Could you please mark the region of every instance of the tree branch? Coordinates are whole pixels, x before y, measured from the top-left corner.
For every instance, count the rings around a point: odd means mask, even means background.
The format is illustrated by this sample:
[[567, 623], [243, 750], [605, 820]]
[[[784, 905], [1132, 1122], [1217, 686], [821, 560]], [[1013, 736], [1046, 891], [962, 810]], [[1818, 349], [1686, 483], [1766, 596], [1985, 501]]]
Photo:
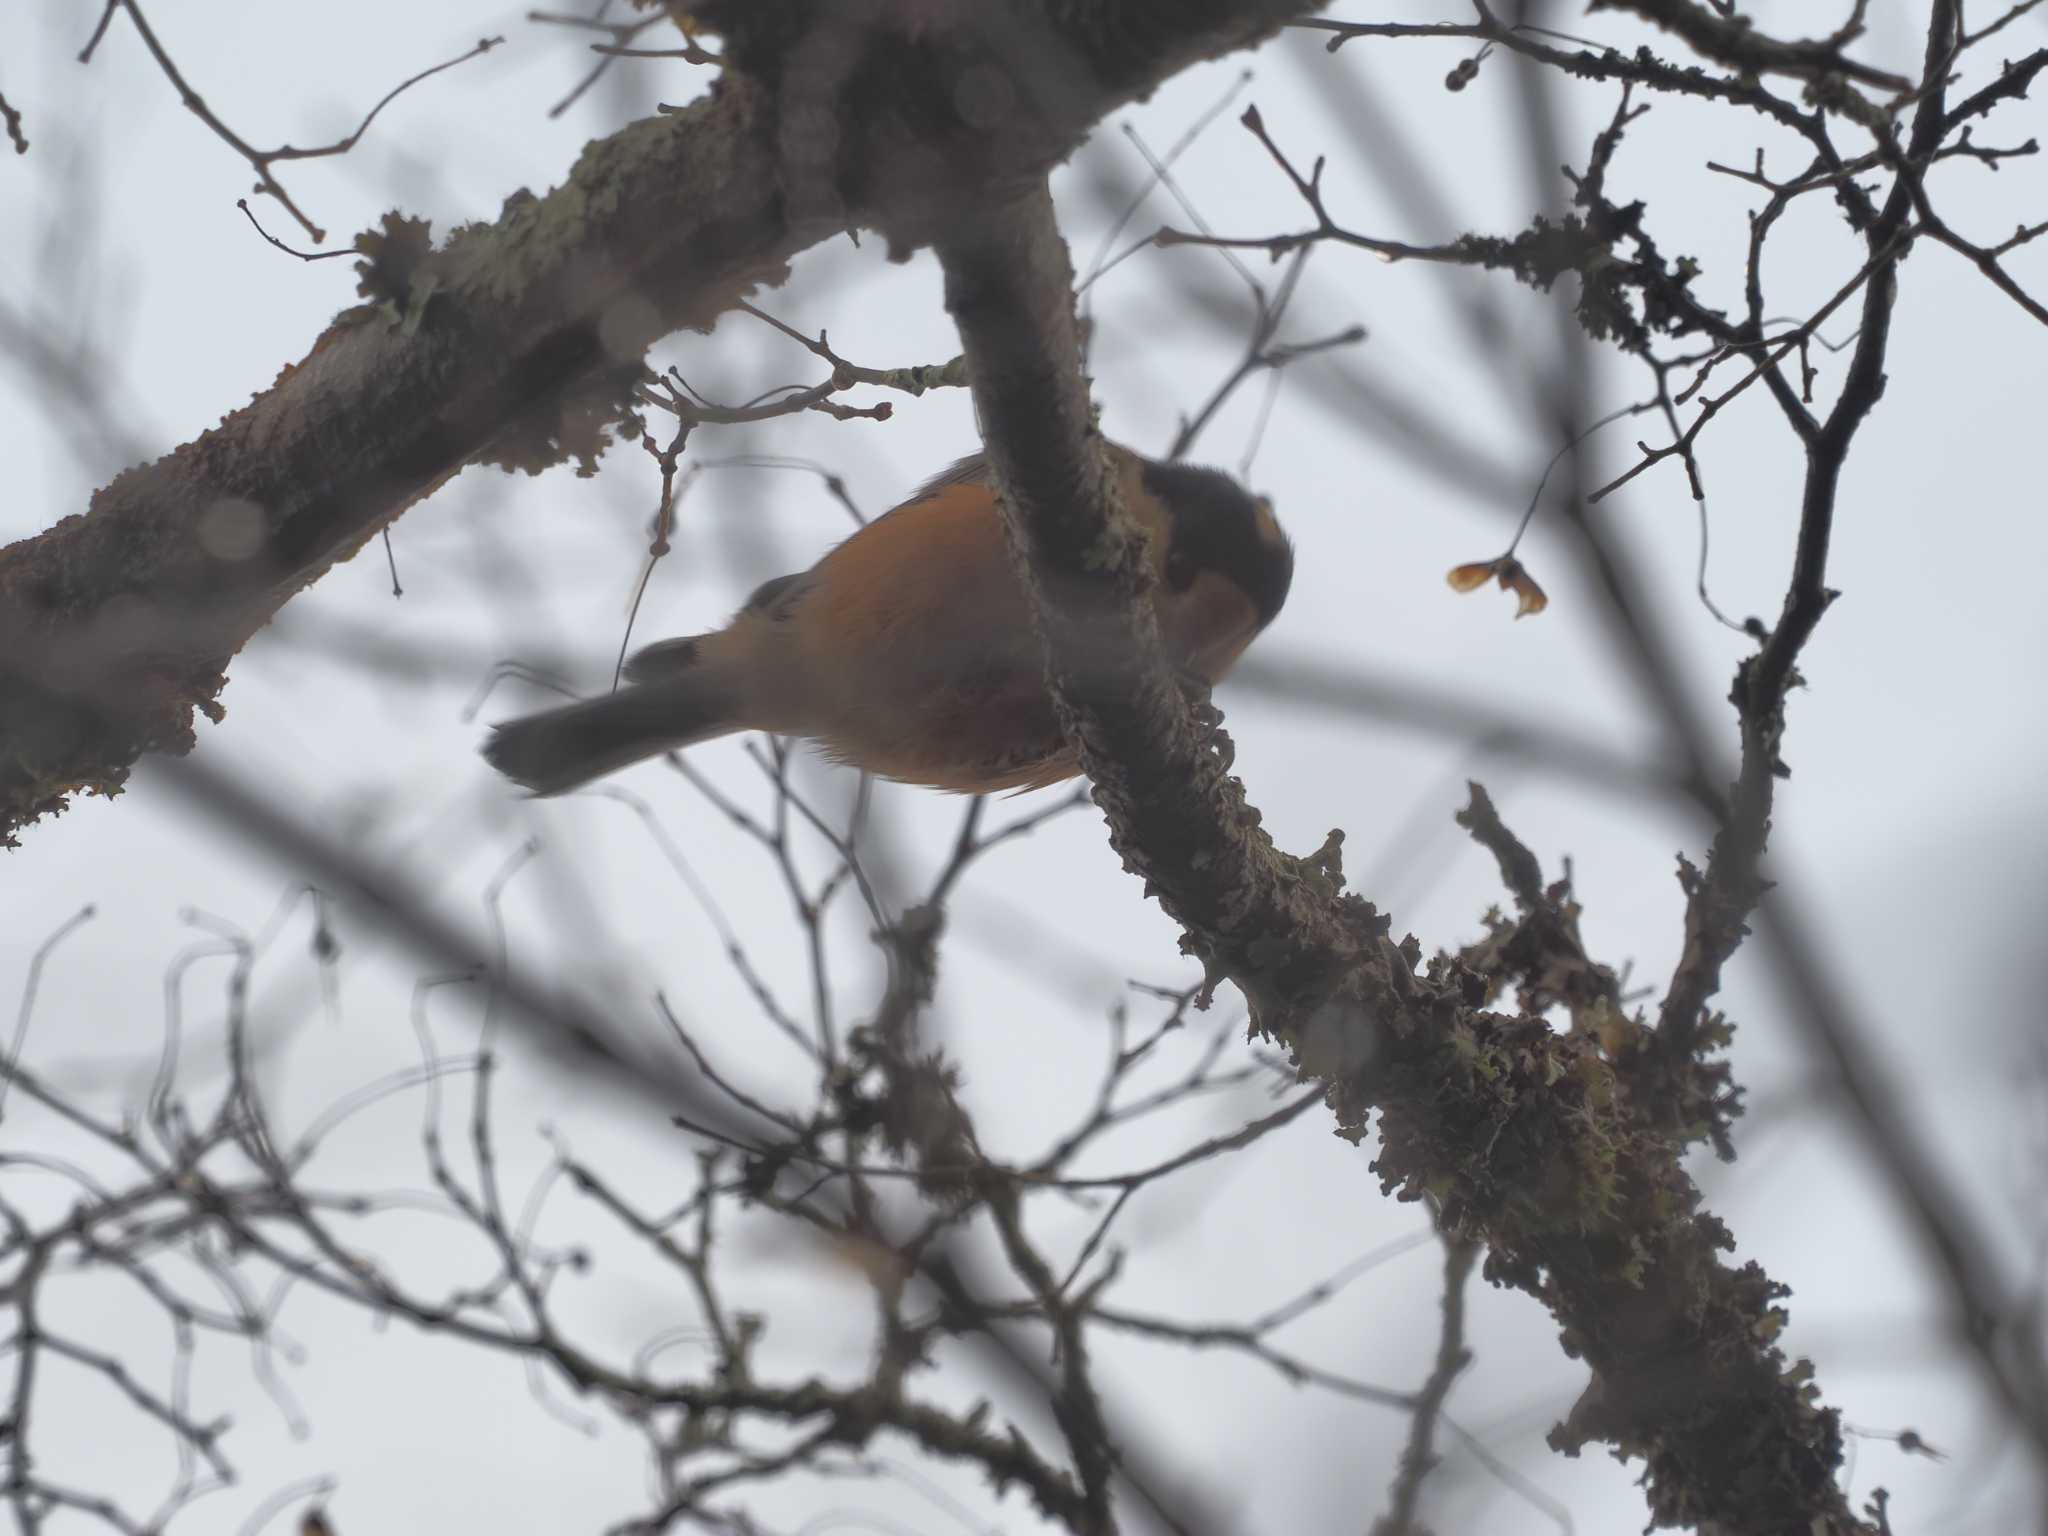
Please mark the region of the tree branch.
[[896, 247], [928, 237], [962, 207], [962, 189], [1017, 184], [1066, 158], [1095, 121], [1199, 59], [1253, 43], [1313, 0], [1250, 0], [1181, 9], [1128, 0], [1081, 8], [1060, 0], [990, 0], [933, 25], [927, 7], [900, 0], [861, 0], [825, 10], [788, 0], [697, 7], [737, 60], [709, 99], [589, 144], [565, 183], [540, 199], [517, 192], [494, 224], [466, 226], [433, 251], [423, 226], [399, 219], [358, 240], [366, 304], [341, 315], [273, 385], [196, 441], [114, 480], [87, 510], [0, 552], [0, 843], [80, 790], [115, 793], [140, 752], [189, 750], [194, 707], [213, 715], [230, 658], [289, 598], [473, 461], [533, 471], [574, 459], [589, 470], [609, 428], [629, 420], [643, 351], [672, 330], [705, 326], [757, 285], [779, 281], [792, 254], [860, 224], [881, 228]]
[[1435, 1435], [1451, 1387], [1472, 1357], [1464, 1341], [1465, 1289], [1477, 1256], [1477, 1246], [1468, 1239], [1445, 1236], [1443, 1242], [1445, 1256], [1439, 1344], [1433, 1367], [1422, 1388], [1391, 1494], [1389, 1512], [1373, 1525], [1371, 1536], [1428, 1536], [1416, 1519], [1423, 1482], [1439, 1461], [1434, 1449]]
[[1735, 18], [1687, 0], [1591, 0], [1590, 8], [1628, 11], [1678, 36], [1701, 55], [1749, 74], [1779, 73], [1807, 79], [1830, 74], [1899, 94], [1914, 88], [1907, 78], [1851, 60], [1841, 50], [1862, 31], [1858, 6], [1858, 19], [1833, 37], [1810, 41], [1783, 41], [1760, 32], [1747, 17]]
[[[1441, 1201], [1446, 1231], [1488, 1245], [1487, 1277], [1539, 1297], [1563, 1326], [1566, 1347], [1593, 1366], [1594, 1382], [1551, 1443], [1569, 1453], [1595, 1438], [1643, 1461], [1653, 1519], [1750, 1531], [1850, 1532], [1861, 1529], [1833, 1480], [1842, 1453], [1839, 1424], [1777, 1347], [1783, 1290], [1753, 1264], [1730, 1270], [1716, 1255], [1733, 1241], [1679, 1165], [1680, 1146], [1630, 1099], [1598, 1040], [1627, 1029], [1611, 979], [1580, 952], [1564, 886], [1541, 887], [1533, 865], [1476, 789], [1472, 817], [1516, 872], [1523, 919], [1494, 934], [1481, 969], [1442, 954], [1419, 974], [1415, 940], [1394, 944], [1372, 904], [1342, 891], [1341, 833], [1307, 860], [1282, 854], [1194, 721], [1161, 662], [1140, 547], [1094, 433], [1074, 324], [1071, 269], [1044, 188], [988, 207], [938, 246], [1013, 550], [1035, 598], [1054, 694], [1125, 863], [1184, 927], [1183, 947], [1246, 993], [1256, 1029], [1287, 1044], [1304, 1078], [1321, 1079], [1343, 1134], [1357, 1140], [1377, 1108], [1382, 1139], [1375, 1167], [1384, 1188]], [[1517, 978], [1532, 997], [1575, 975], [1574, 1009], [1599, 1025], [1560, 1034], [1540, 1017], [1482, 1011], [1500, 984]]]

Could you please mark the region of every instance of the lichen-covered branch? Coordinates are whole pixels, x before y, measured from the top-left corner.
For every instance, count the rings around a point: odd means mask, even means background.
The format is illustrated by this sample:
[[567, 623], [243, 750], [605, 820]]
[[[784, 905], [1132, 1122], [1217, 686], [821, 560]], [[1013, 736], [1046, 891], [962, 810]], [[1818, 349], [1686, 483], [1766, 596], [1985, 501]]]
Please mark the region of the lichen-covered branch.
[[1188, 945], [1213, 971], [1265, 992], [1254, 1001], [1279, 1012], [1327, 994], [1335, 975], [1375, 945], [1382, 930], [1364, 904], [1340, 910], [1333, 885], [1275, 848], [1211, 741], [1204, 738], [1163, 661], [1147, 593], [1139, 533], [1124, 515], [1092, 422], [1073, 319], [1072, 271], [1043, 186], [1017, 199], [978, 210], [970, 232], [940, 241], [948, 307], [958, 324], [1015, 551], [1037, 592], [1050, 663], [1066, 725], [1083, 750], [1096, 800], [1109, 812], [1113, 845], [1188, 932]]
[[[1586, 962], [1563, 885], [1542, 888], [1535, 867], [1476, 788], [1470, 823], [1511, 871], [1521, 916], [1472, 957], [1439, 955], [1424, 968], [1414, 939], [1395, 944], [1371, 903], [1342, 891], [1341, 833], [1307, 860], [1277, 850], [1161, 664], [1135, 539], [1104, 468], [1079, 359], [1068, 257], [1044, 188], [980, 209], [972, 233], [938, 244], [1015, 555], [1035, 593], [1053, 687], [1124, 862], [1185, 928], [1183, 946], [1248, 996], [1256, 1028], [1288, 1045], [1304, 1075], [1323, 1080], [1343, 1134], [1360, 1139], [1377, 1108], [1381, 1142], [1374, 1168], [1386, 1189], [1438, 1201], [1448, 1231], [1487, 1244], [1487, 1277], [1537, 1296], [1562, 1325], [1565, 1348], [1590, 1364], [1594, 1381], [1552, 1443], [1569, 1453], [1594, 1440], [1642, 1460], [1656, 1522], [1748, 1532], [1847, 1532], [1861, 1529], [1835, 1482], [1842, 1447], [1838, 1421], [1776, 1344], [1784, 1290], [1753, 1264], [1731, 1269], [1719, 1256], [1733, 1241], [1681, 1168], [1681, 1145], [1630, 1099], [1608, 1053], [1628, 1028], [1610, 974]], [[1565, 986], [1589, 1025], [1561, 1035], [1537, 1015], [1493, 1013], [1485, 1006], [1508, 984], [1541, 998]]]
[[267, 388], [205, 435], [103, 487], [87, 510], [0, 552], [0, 844], [80, 791], [116, 792], [140, 753], [189, 749], [194, 708], [216, 716], [228, 661], [287, 600], [472, 461], [528, 470], [595, 459], [609, 429], [630, 419], [643, 351], [674, 329], [706, 326], [758, 284], [777, 281], [793, 253], [857, 225], [879, 227], [898, 248], [928, 239], [958, 213], [962, 189], [1029, 181], [1071, 153], [1094, 122], [1198, 59], [1252, 43], [1312, 0], [1231, 0], [1201, 5], [1012, 0], [966, 8], [938, 23], [908, 0], [870, 0], [827, 8], [781, 0], [706, 4], [700, 19], [727, 34], [731, 67], [709, 99], [591, 142], [563, 184], [541, 198], [517, 191], [494, 224], [465, 226], [435, 249], [421, 224], [395, 218], [360, 240], [365, 304], [342, 315]]

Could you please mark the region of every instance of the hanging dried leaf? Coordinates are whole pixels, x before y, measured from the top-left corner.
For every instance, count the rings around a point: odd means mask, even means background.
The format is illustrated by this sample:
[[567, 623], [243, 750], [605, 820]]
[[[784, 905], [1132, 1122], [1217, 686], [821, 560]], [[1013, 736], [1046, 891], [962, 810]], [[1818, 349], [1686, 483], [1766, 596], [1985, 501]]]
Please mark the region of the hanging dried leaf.
[[1475, 590], [1483, 585], [1494, 576], [1498, 561], [1489, 561], [1466, 563], [1455, 567], [1447, 575], [1447, 582], [1454, 590], [1462, 593]]
[[1518, 561], [1508, 560], [1503, 562], [1498, 578], [1501, 588], [1515, 593], [1519, 600], [1516, 618], [1538, 614], [1548, 607], [1548, 596]]
[[1489, 579], [1496, 581], [1502, 590], [1514, 592], [1519, 600], [1516, 618], [1540, 613], [1548, 607], [1548, 597], [1520, 561], [1510, 555], [1487, 561], [1461, 564], [1447, 572], [1446, 581], [1457, 592], [1470, 592], [1486, 584]]

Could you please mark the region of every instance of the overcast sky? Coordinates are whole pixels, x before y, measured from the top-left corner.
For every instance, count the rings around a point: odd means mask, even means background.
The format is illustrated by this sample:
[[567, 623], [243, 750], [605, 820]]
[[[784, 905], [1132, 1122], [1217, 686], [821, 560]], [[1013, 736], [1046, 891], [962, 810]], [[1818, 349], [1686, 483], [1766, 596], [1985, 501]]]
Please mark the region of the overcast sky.
[[[1494, 713], [1655, 756], [1657, 717], [1553, 519], [1539, 518], [1522, 547], [1552, 600], [1518, 623], [1507, 595], [1453, 595], [1443, 573], [1498, 552], [1556, 445], [1530, 401], [1529, 360], [1555, 339], [1554, 303], [1503, 278], [1326, 250], [1311, 261], [1285, 337], [1307, 341], [1355, 323], [1362, 346], [1297, 366], [1283, 385], [1245, 474], [1272, 498], [1300, 553], [1289, 603], [1220, 700], [1237, 746], [1235, 762], [1283, 848], [1304, 853], [1343, 827], [1348, 872], [1423, 947], [1457, 946], [1502, 896], [1492, 864], [1451, 823], [1473, 776], [1550, 872], [1570, 859], [1592, 951], [1656, 990], [1680, 942], [1679, 851], [1703, 856], [1705, 833], [1669, 798], [1590, 784], [1481, 740]], [[1887, 393], [1850, 458], [1829, 583], [1843, 591], [1800, 663], [1773, 869], [2007, 1273], [2038, 1285], [2048, 1114], [2042, 1029], [2048, 336], [1966, 263], [1935, 247], [1904, 268]], [[485, 722], [544, 701], [516, 680], [466, 708], [499, 659], [544, 661], [583, 690], [608, 682], [646, 547], [658, 476], [638, 447], [614, 448], [595, 479], [470, 470], [292, 603], [232, 666], [221, 725], [199, 724], [199, 756], [337, 836], [480, 933], [485, 887], [530, 834], [540, 853], [507, 889], [508, 952], [534, 974], [585, 983], [644, 1015], [620, 1025], [660, 1050], [656, 990], [714, 1041], [737, 1077], [764, 1095], [802, 1095], [801, 1063], [760, 1018], [719, 934], [632, 808], [602, 795], [531, 804], [489, 773], [475, 752]], [[0, 16], [0, 91], [25, 115], [27, 156], [0, 160], [0, 300], [88, 380], [89, 410], [14, 357], [0, 365], [0, 541], [77, 512], [123, 466], [195, 437], [298, 360], [336, 309], [355, 301], [350, 262], [302, 264], [267, 246], [234, 209], [251, 175], [180, 106], [124, 17], [87, 68], [74, 59], [99, 8], [42, 2]], [[672, 61], [617, 70], [558, 119], [548, 109], [584, 67], [577, 39], [513, 9], [368, 0], [345, 9], [157, 0], [148, 14], [208, 103], [254, 143], [323, 143], [347, 130], [395, 80], [499, 33], [506, 43], [400, 98], [348, 157], [287, 167], [286, 183], [335, 246], [397, 207], [434, 223], [492, 219], [507, 195], [556, 184], [591, 137], [702, 90], [702, 73]], [[1723, 996], [1754, 1113], [1737, 1128], [1738, 1162], [1697, 1172], [1752, 1258], [1794, 1287], [1787, 1347], [1811, 1358], [1825, 1398], [1863, 1431], [1913, 1427], [1946, 1461], [1859, 1439], [1851, 1478], [1892, 1488], [1900, 1529], [2006, 1531], [2041, 1507], [1965, 1363], [1950, 1347], [1928, 1271], [1884, 1188], [1824, 1095], [1760, 942], [1731, 967]], [[205, 1354], [194, 1390], [231, 1418], [238, 1485], [193, 1505], [174, 1531], [236, 1532], [277, 1488], [330, 1476], [340, 1533], [596, 1529], [640, 1506], [641, 1447], [610, 1423], [587, 1436], [531, 1393], [518, 1364], [296, 1297], [282, 1318], [304, 1354], [279, 1363], [304, 1434], [254, 1381], [245, 1355]], [[0, 858], [0, 1019], [12, 1014], [32, 949], [88, 903], [97, 908], [49, 961], [24, 1059], [101, 1105], [134, 1107], [152, 1071], [193, 909], [260, 932], [300, 877], [182, 798], [147, 762], [114, 802], [83, 802]], [[1247, 68], [1264, 121], [1301, 161], [1328, 154], [1331, 205], [1356, 229], [1429, 242], [1462, 230], [1512, 232], [1534, 211], [1507, 60], [1447, 93], [1461, 51], [1294, 36], [1177, 80], [1119, 116], [1054, 183], [1085, 267], [1113, 216], [1099, 189], [1136, 182], [1144, 165], [1123, 130], [1171, 145]], [[933, 1035], [959, 1057], [985, 1145], [1030, 1156], [1083, 1106], [1127, 980], [1183, 986], [1174, 931], [1081, 809], [990, 855], [955, 895]], [[1355, 1149], [1313, 1111], [1217, 1176], [1134, 1202], [1121, 1301], [1190, 1320], [1247, 1319], [1377, 1245], [1427, 1227], [1421, 1208], [1386, 1200]], [[1245, 1361], [1118, 1343], [1104, 1351], [1114, 1394], [1143, 1437], [1243, 1531], [1362, 1530], [1381, 1505], [1405, 1428], [1399, 1414], [1291, 1388]], [[417, 1057], [407, 1018], [418, 957], [345, 907], [334, 918], [343, 953], [325, 994], [311, 949], [312, 909], [300, 904], [262, 956], [252, 992], [266, 1089], [285, 1125]], [[1241, 281], [1212, 250], [1144, 250], [1092, 292], [1094, 372], [1106, 432], [1153, 453], [1236, 362], [1250, 311]], [[1474, 1289], [1476, 1356], [1450, 1412], [1586, 1532], [1635, 1530], [1644, 1516], [1634, 1468], [1542, 1445], [1584, 1375], [1533, 1301]], [[851, 529], [818, 477], [804, 470], [712, 468], [696, 479], [633, 631], [638, 640], [721, 623], [761, 578], [807, 564]], [[1647, 200], [1665, 252], [1699, 256], [1709, 303], [1737, 308], [1746, 216], [1758, 189], [1703, 167], [1749, 164], [1759, 143], [1788, 174], [1804, 161], [1758, 120], [1657, 99], [1611, 173], [1616, 201]], [[514, 1046], [498, 1119], [509, 1189], [545, 1164], [544, 1127], [656, 1205], [688, 1180], [694, 1145], [645, 1101]], [[1796, 533], [1799, 461], [1774, 407], [1756, 390], [1702, 435], [1715, 603], [1770, 618]], [[1748, 645], [1694, 595], [1700, 520], [1677, 463], [1659, 465], [1592, 513], [1633, 562], [1694, 708], [1733, 759], [1728, 680]], [[958, 351], [928, 256], [892, 265], [877, 241], [809, 251], [759, 303], [864, 365], [942, 362]], [[889, 423], [788, 418], [756, 429], [701, 429], [690, 452], [707, 460], [767, 453], [829, 464], [870, 515], [977, 443], [963, 391], [896, 398]], [[760, 963], [800, 998], [801, 954], [775, 870], [691, 787], [658, 762], [616, 780], [646, 801]], [[1285, 1337], [1295, 1352], [1399, 1390], [1412, 1388], [1436, 1345], [1434, 1249], [1393, 1258]], [[763, 1227], [735, 1255], [734, 1292], [770, 1317], [769, 1361], [790, 1373], [859, 1367], [867, 1317], [852, 1285]], [[46, 1468], [148, 1507], [173, 1470], [162, 1438], [98, 1388], [51, 1373], [39, 1452]], [[1266, 234], [1303, 224], [1285, 181], [1227, 112], [1181, 162], [1178, 179], [1219, 233]], [[761, 1506], [793, 1527], [906, 1530], [1033, 1528], [945, 1472], [930, 1475], [983, 1513], [975, 1525], [902, 1485], [795, 1491]], [[734, 401], [820, 374], [802, 350], [742, 315], [657, 351], [709, 396]], [[623, 1354], [688, 1319], [660, 1275], [603, 1236], [608, 1262], [567, 1286], [590, 1337]], [[1771, 312], [1802, 317], [1827, 300], [1861, 258], [1820, 198], [1789, 217], [1770, 250]], [[419, 1102], [405, 1098], [350, 1123], [320, 1162], [325, 1188], [420, 1188]], [[1956, 224], [1991, 241], [2048, 215], [2048, 179], [2036, 159], [1942, 167], [1938, 186]], [[943, 862], [963, 804], [929, 791], [876, 789], [878, 858], [913, 891]], [[1283, 696], [1265, 681], [1318, 672], [1471, 702], [1473, 724], [1427, 728]], [[1454, 1446], [1430, 1509], [1444, 1531], [1510, 1536], [1549, 1519]], [[132, 1296], [81, 1281], [71, 1304], [144, 1371], [166, 1368], [169, 1342]], [[1398, 125], [1444, 209], [1442, 225], [1389, 191], [1347, 97]], [[216, 1072], [226, 963], [206, 958], [180, 974], [194, 1093]], [[1263, 1113], [1249, 1089], [1114, 1144], [1101, 1172]], [[394, 1217], [381, 1242], [391, 1262], [423, 1278], [470, 1254], [437, 1224]], [[1193, 457], [1237, 469], [1255, 444], [1261, 389], [1248, 387], [1201, 437]], [[872, 1007], [880, 968], [851, 912], [835, 930], [839, 1008]], [[689, 754], [730, 795], [764, 807], [768, 788], [742, 741]], [[1886, 5], [1859, 51], [1917, 70], [1920, 43]], [[1564, 96], [1575, 162], [1615, 93], [1576, 85]], [[1602, 414], [1641, 396], [1641, 372], [1603, 356], [1591, 403]], [[1655, 418], [1631, 419], [1598, 439], [1594, 470], [1618, 473]], [[0, 1151], [53, 1149], [47, 1119], [9, 1104]], [[1495, 347], [1469, 346], [1458, 305], [1475, 293], [1499, 305]], [[807, 760], [800, 782], [843, 816], [852, 775]], [[1048, 1205], [1040, 1236], [1070, 1251], [1094, 1216]], [[1448, 444], [1448, 466], [1370, 403], [1393, 400]], [[450, 1050], [473, 1038], [475, 1009], [452, 997], [439, 1024]], [[566, 1196], [550, 1206], [558, 1241], [602, 1228]], [[2043, 126], [2022, 102], [1981, 132], [2016, 143]], [[2048, 241], [2009, 264], [2034, 293], [2048, 291]], [[1128, 226], [1137, 235], [1188, 216], [1156, 193]], [[2008, 55], [2048, 42], [2041, 15], [2012, 27]], [[274, 205], [254, 204], [272, 234], [305, 243]], [[1792, 32], [1808, 8], [1745, 7]], [[1201, 1027], [1234, 1027], [1234, 994]], [[1194, 296], [1212, 294], [1228, 324], [1211, 323]]]

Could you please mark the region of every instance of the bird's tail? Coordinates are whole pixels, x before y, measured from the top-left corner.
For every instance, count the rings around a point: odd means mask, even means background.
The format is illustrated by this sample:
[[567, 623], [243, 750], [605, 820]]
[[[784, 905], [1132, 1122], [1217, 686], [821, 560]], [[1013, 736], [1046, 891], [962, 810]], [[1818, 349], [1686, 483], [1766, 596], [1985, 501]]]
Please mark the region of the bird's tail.
[[559, 794], [648, 757], [746, 728], [740, 692], [721, 674], [725, 669], [700, 664], [602, 696], [497, 724], [483, 750], [486, 759], [502, 773], [539, 796]]

